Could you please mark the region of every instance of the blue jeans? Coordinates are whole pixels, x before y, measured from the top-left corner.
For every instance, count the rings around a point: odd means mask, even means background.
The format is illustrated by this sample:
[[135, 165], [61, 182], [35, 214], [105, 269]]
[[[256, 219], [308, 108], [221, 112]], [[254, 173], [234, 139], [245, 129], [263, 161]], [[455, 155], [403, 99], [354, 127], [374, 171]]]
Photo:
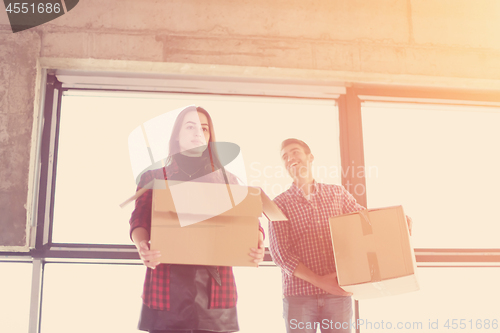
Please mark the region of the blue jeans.
[[288, 296], [283, 299], [284, 310], [283, 315], [285, 320], [287, 333], [315, 333], [318, 327], [324, 333], [332, 333], [334, 332], [351, 333], [352, 305], [352, 301], [350, 296], [338, 296], [330, 294], [324, 295], [300, 296]]

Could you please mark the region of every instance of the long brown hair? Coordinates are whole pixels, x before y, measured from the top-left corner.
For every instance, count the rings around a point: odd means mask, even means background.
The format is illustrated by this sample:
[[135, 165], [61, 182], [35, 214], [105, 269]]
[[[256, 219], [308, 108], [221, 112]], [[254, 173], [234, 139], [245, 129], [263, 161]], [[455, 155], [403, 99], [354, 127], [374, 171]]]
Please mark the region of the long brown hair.
[[197, 106], [189, 106], [179, 113], [174, 124], [172, 132], [170, 137], [169, 144], [169, 149], [168, 156], [166, 160], [166, 166], [170, 165], [175, 158], [176, 154], [180, 153], [179, 136], [182, 125], [185, 115], [189, 112], [195, 111], [203, 114], [206, 116], [208, 123], [210, 137], [207, 143], [207, 149], [203, 152], [202, 156], [209, 157], [212, 165], [212, 171], [222, 168], [218, 154], [215, 145], [216, 140], [215, 135], [214, 127], [211, 116], [204, 108]]

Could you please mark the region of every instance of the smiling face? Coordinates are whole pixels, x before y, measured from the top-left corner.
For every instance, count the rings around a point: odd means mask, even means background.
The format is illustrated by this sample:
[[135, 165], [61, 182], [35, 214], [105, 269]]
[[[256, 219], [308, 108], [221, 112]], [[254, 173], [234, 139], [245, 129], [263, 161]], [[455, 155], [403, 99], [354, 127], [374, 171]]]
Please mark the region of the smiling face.
[[190, 156], [200, 156], [207, 147], [210, 137], [210, 131], [208, 121], [206, 115], [200, 112], [194, 111], [186, 113], [182, 122], [178, 138], [180, 151], [185, 155]]
[[288, 172], [293, 179], [303, 179], [312, 178], [312, 170], [311, 168], [314, 157], [311, 153], [306, 154], [303, 147], [299, 144], [295, 143], [291, 143], [283, 148], [281, 152], [281, 156], [283, 161]]

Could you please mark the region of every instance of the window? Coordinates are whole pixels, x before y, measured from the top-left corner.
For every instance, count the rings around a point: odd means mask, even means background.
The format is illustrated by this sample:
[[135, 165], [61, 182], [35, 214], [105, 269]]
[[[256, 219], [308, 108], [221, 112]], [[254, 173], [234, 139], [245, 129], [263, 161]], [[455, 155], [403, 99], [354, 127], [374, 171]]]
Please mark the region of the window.
[[2, 296], [2, 302], [0, 302], [0, 312], [1, 316], [0, 325], [0, 331], [4, 332], [21, 333], [27, 333], [29, 324], [29, 314], [31, 290], [32, 265], [30, 263], [18, 262], [0, 262], [0, 270], [3, 274], [0, 274], [0, 293]]
[[386, 298], [359, 301], [359, 332], [372, 332], [396, 329], [411, 332], [454, 329], [473, 333], [485, 324], [490, 328], [495, 324], [494, 307], [490, 300], [497, 298], [494, 280], [498, 270], [498, 243], [494, 236], [499, 230], [495, 204], [500, 198], [496, 190], [500, 182], [497, 170], [500, 164], [495, 153], [500, 137], [496, 129], [500, 124], [500, 110], [498, 101], [481, 101], [466, 93], [428, 93], [431, 97], [448, 95], [447, 100], [425, 98], [422, 93], [394, 91], [378, 91], [380, 95], [364, 95], [359, 91], [363, 130], [364, 161], [367, 169], [375, 172], [365, 173], [368, 207], [401, 205], [414, 221], [412, 241], [416, 250], [420, 291]]
[[[62, 97], [58, 155], [55, 192], [53, 243], [130, 244], [127, 222], [133, 209], [133, 203], [122, 209], [118, 205], [135, 193], [136, 186], [128, 149], [128, 139], [131, 132], [145, 122], [155, 117], [184, 106], [195, 104], [206, 108], [212, 116], [218, 141], [234, 142], [240, 146], [246, 171], [248, 185], [261, 187], [272, 198], [287, 189], [292, 182], [281, 161], [279, 152], [281, 141], [287, 138], [298, 136], [309, 143], [318, 154], [316, 165], [324, 166], [316, 170], [318, 181], [340, 183], [340, 165], [338, 115], [335, 101], [309, 100], [300, 99], [180, 94], [148, 94], [108, 92], [87, 92], [68, 90]], [[166, 131], [153, 139], [167, 142], [170, 134]], [[266, 224], [267, 219], [262, 219], [262, 223]]]
[[500, 125], [500, 107], [384, 102], [366, 101], [362, 107], [364, 147], [366, 168], [377, 171], [367, 175], [367, 196], [370, 207], [403, 205], [405, 212], [415, 220], [413, 243], [416, 248], [498, 248], [497, 235], [500, 231], [500, 223], [496, 209], [500, 194], [497, 189], [500, 184], [500, 161], [496, 152], [500, 149], [500, 134], [497, 129]]
[[500, 267], [494, 267], [425, 267], [418, 269], [418, 276], [421, 287], [420, 291], [396, 296], [360, 301], [360, 311], [359, 326], [362, 332], [367, 333], [385, 331], [423, 332], [457, 330], [461, 332], [477, 332], [487, 327], [491, 330], [499, 320], [497, 312], [496, 301], [500, 296], [500, 291], [496, 284], [500, 276]]
[[281, 270], [275, 266], [262, 266], [257, 269], [250, 267], [233, 267], [238, 291], [238, 319], [241, 333], [267, 332], [271, 333], [284, 331], [284, 321], [282, 317], [283, 310], [282, 301]]
[[140, 312], [142, 285], [146, 268], [142, 265], [97, 264], [59, 263], [47, 263], [45, 267], [44, 286], [44, 295], [42, 301], [43, 312], [42, 310], [41, 332], [60, 333], [71, 331], [76, 332], [137, 332], [137, 324]]

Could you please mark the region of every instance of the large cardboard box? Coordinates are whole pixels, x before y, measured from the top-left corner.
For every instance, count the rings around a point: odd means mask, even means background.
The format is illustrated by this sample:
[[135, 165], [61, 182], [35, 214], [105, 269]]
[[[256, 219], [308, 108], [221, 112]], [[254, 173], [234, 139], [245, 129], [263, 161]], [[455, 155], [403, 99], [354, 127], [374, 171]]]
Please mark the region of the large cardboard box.
[[362, 299], [379, 297], [404, 293], [418, 290], [419, 286], [416, 274], [416, 264], [414, 252], [411, 246], [409, 232], [402, 206], [364, 210], [359, 212], [329, 218], [338, 280], [340, 287], [347, 291], [352, 292], [355, 299]]
[[264, 213], [270, 220], [286, 220], [286, 218], [274, 203], [258, 188], [236, 185], [193, 182], [176, 182], [160, 180], [155, 180], [153, 187], [152, 222], [151, 233], [151, 249], [161, 251], [160, 263], [193, 264], [223, 266], [258, 266], [249, 255], [251, 247], [257, 248], [259, 233], [259, 217]]

